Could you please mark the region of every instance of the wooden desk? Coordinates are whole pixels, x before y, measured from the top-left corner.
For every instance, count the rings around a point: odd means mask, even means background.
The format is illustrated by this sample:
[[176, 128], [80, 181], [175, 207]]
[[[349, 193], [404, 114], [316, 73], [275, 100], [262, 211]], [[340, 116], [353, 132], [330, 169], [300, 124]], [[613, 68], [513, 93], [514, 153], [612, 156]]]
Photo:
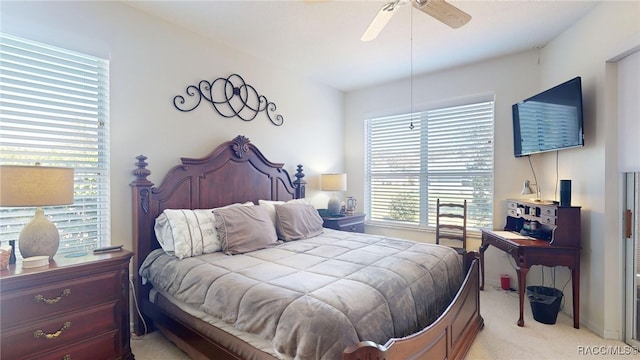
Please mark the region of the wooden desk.
[[524, 326], [523, 311], [523, 306], [526, 287], [526, 276], [529, 270], [532, 265], [555, 266], [566, 266], [571, 269], [573, 297], [573, 312], [574, 328], [579, 329], [579, 308], [580, 286], [580, 249], [576, 247], [558, 246], [550, 245], [548, 241], [527, 239], [509, 239], [502, 236], [500, 231], [482, 230], [482, 243], [480, 249], [481, 279], [480, 289], [483, 290], [485, 281], [485, 272], [484, 253], [490, 244], [511, 255], [515, 261], [518, 280], [519, 298], [519, 315], [518, 326]]

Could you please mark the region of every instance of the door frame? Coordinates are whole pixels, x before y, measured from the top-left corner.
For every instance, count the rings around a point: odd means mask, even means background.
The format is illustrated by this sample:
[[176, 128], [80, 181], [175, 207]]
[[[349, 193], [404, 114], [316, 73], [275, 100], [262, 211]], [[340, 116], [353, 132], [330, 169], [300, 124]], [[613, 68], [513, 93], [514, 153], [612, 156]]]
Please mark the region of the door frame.
[[625, 305], [624, 309], [625, 329], [625, 342], [630, 345], [640, 349], [640, 326], [638, 318], [640, 311], [640, 304], [637, 296], [638, 286], [640, 286], [636, 273], [636, 269], [640, 264], [636, 264], [636, 260], [639, 255], [635, 253], [640, 250], [636, 244], [640, 244], [640, 173], [626, 173], [624, 176], [624, 199], [623, 214], [622, 219], [626, 218], [625, 213], [627, 209], [632, 211], [631, 222], [631, 236], [627, 238], [627, 234], [622, 235], [624, 243], [623, 246], [625, 261], [625, 277], [624, 281], [625, 287]]

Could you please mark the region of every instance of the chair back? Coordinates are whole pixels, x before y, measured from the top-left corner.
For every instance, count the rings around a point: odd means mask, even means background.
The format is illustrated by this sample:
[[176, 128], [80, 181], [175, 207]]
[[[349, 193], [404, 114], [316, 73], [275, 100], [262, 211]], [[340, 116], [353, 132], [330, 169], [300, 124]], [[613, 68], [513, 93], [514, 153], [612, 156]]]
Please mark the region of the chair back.
[[452, 247], [457, 250], [460, 254], [464, 254], [466, 251], [467, 225], [467, 203], [466, 199], [462, 204], [458, 203], [443, 203], [437, 198], [436, 232], [436, 244], [441, 244], [441, 240], [448, 240], [442, 245], [447, 245]]

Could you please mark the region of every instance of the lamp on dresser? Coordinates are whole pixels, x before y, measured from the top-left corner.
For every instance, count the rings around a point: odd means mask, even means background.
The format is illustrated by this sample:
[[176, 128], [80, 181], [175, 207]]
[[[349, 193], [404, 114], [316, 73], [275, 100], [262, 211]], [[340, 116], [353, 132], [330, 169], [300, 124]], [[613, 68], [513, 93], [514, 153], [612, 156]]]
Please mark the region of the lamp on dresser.
[[36, 256], [47, 256], [50, 260], [58, 250], [59, 242], [59, 233], [56, 227], [44, 214], [41, 206], [55, 206], [72, 204], [74, 200], [74, 169], [61, 167], [0, 165], [0, 207], [37, 207], [34, 218], [22, 229], [17, 244], [24, 259]]
[[332, 195], [328, 203], [327, 209], [330, 215], [335, 215], [340, 213], [340, 202], [334, 193], [337, 191], [346, 191], [347, 187], [347, 174], [321, 174], [321, 190], [326, 191], [331, 191]]

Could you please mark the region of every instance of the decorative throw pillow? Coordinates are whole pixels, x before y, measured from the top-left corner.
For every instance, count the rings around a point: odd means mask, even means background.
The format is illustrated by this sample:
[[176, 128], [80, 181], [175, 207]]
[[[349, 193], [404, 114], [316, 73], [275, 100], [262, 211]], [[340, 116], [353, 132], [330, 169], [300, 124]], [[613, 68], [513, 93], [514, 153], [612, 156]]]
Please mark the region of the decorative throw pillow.
[[211, 210], [170, 209], [166, 209], [156, 220], [154, 229], [159, 243], [166, 252], [181, 259], [193, 256], [220, 251], [221, 247], [215, 228], [215, 220], [211, 213]]
[[222, 245], [222, 249], [227, 255], [240, 254], [273, 246], [277, 243], [277, 237], [276, 232], [267, 212], [263, 207], [257, 206], [249, 207], [235, 207], [223, 209], [217, 209], [213, 211], [216, 221], [216, 228]]
[[276, 216], [276, 229], [279, 239], [287, 241], [303, 239], [316, 236], [323, 232], [323, 221], [318, 212], [312, 205], [295, 203], [291, 204], [274, 204]]
[[[222, 247], [215, 226], [215, 219], [212, 213], [212, 209], [165, 209], [156, 219], [154, 228], [157, 239], [164, 251], [181, 259], [194, 256], [220, 251]], [[251, 201], [247, 203], [239, 203], [228, 205], [222, 208], [238, 206], [255, 206]]]
[[275, 209], [274, 205], [279, 204], [310, 204], [309, 200], [305, 198], [300, 199], [296, 199], [285, 201], [259, 200], [258, 202], [259, 206], [264, 207], [267, 211], [275, 227], [276, 225], [276, 216]]

